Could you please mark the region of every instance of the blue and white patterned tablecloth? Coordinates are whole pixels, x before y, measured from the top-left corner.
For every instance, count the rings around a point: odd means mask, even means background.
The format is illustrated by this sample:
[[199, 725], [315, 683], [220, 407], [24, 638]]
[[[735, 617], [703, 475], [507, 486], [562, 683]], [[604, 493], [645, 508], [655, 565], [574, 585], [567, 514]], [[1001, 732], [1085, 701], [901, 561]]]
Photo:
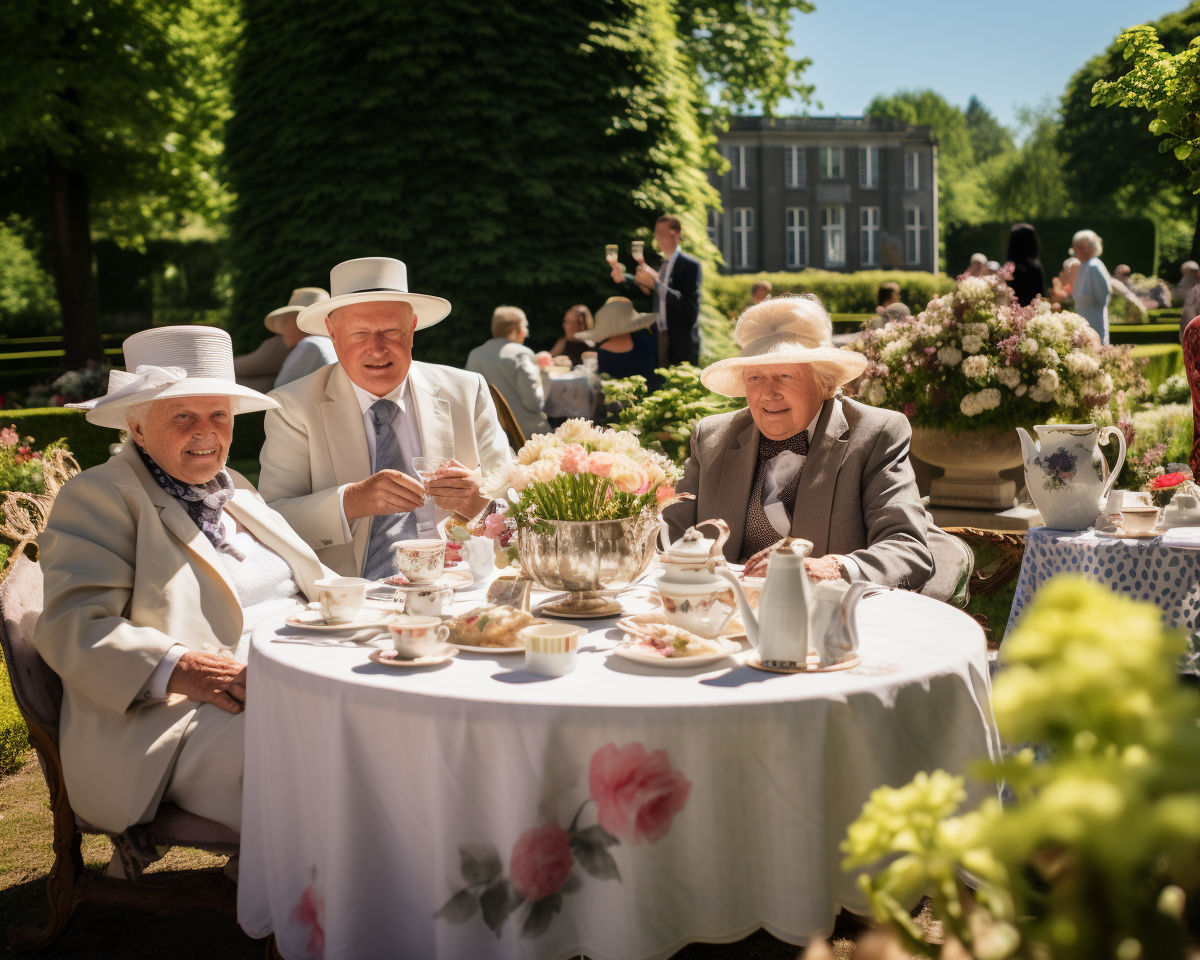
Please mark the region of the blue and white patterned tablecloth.
[[1037, 527], [1029, 531], [1006, 634], [1011, 631], [1039, 587], [1054, 575], [1065, 572], [1078, 573], [1137, 599], [1155, 603], [1163, 612], [1165, 625], [1196, 631], [1200, 622], [1200, 529], [1180, 528], [1151, 539], [1124, 539], [1100, 533], [1093, 529], [1085, 531], [1066, 531]]

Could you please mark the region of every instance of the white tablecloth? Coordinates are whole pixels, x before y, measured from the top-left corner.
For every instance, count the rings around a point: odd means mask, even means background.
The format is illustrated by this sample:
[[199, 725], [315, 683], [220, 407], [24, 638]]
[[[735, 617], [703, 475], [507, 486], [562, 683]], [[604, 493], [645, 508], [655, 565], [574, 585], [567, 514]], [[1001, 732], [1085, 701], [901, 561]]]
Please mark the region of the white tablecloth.
[[[277, 623], [264, 624], [253, 635], [249, 671], [238, 921], [252, 937], [274, 933], [286, 958], [496, 958], [630, 960], [667, 957], [692, 940], [734, 941], [761, 927], [797, 945], [829, 933], [839, 905], [867, 912], [852, 876], [841, 873], [838, 844], [872, 788], [905, 784], [919, 770], [963, 771], [976, 757], [997, 755], [983, 633], [963, 612], [920, 596], [896, 592], [865, 599], [859, 613], [864, 662], [853, 670], [804, 677], [763, 673], [733, 661], [685, 670], [652, 669], [606, 654], [620, 635], [603, 620], [581, 642], [578, 670], [565, 678], [545, 679], [523, 672], [523, 655], [463, 655], [441, 667], [404, 671], [368, 662], [369, 648], [309, 644]], [[509, 912], [519, 890], [531, 898]]]
[[1006, 633], [1011, 631], [1041, 585], [1058, 573], [1068, 572], [1080, 574], [1136, 599], [1154, 603], [1162, 610], [1166, 626], [1196, 630], [1200, 619], [1200, 537], [1197, 528], [1178, 528], [1167, 531], [1160, 537], [1142, 539], [1113, 537], [1092, 529], [1085, 531], [1063, 531], [1037, 526], [1029, 531]]
[[547, 417], [556, 418], [582, 417], [590, 419], [595, 415], [600, 384], [599, 377], [581, 367], [568, 372], [544, 372], [542, 376], [545, 393], [544, 411]]

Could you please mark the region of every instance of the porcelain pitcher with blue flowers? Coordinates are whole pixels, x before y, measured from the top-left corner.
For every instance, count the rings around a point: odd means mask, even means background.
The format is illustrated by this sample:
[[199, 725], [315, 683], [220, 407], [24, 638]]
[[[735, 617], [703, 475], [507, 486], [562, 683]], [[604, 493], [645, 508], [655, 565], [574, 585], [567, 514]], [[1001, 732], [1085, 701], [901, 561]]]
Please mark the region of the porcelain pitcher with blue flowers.
[[[1020, 427], [1016, 428], [1022, 444], [1026, 481], [1029, 492], [1047, 527], [1054, 529], [1071, 530], [1085, 529], [1094, 523], [1124, 463], [1127, 450], [1124, 434], [1114, 426], [1099, 427], [1093, 424], [1054, 424], [1034, 426], [1040, 440], [1035, 441]], [[1118, 440], [1119, 453], [1115, 467], [1110, 474], [1098, 444], [1112, 439]]]

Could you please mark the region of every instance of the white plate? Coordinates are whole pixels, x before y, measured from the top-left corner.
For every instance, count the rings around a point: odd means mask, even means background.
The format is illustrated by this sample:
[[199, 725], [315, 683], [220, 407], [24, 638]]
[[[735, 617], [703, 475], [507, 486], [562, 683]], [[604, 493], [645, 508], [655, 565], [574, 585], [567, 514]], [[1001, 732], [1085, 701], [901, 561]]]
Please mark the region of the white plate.
[[406, 668], [436, 665], [447, 661], [455, 657], [458, 651], [449, 644], [444, 644], [445, 649], [441, 654], [412, 659], [407, 659], [399, 657], [394, 650], [375, 650], [369, 656], [369, 660], [386, 666]]
[[[645, 632], [645, 628], [654, 624], [664, 624], [668, 622], [664, 614], [660, 610], [651, 613], [627, 616], [620, 619], [616, 622], [616, 627], [629, 635], [640, 636]], [[721, 640], [732, 640], [736, 637], [745, 637], [746, 633], [739, 616], [735, 615], [723, 631], [718, 635]]]
[[373, 616], [365, 611], [355, 621], [335, 623], [327, 623], [321, 615], [320, 610], [304, 610], [287, 617], [285, 621], [288, 625], [304, 629], [328, 632], [340, 632], [355, 631], [370, 627], [384, 627], [390, 621], [391, 617]]
[[644, 653], [639, 649], [639, 645], [622, 643], [613, 649], [612, 653], [629, 660], [647, 665], [678, 669], [682, 669], [714, 663], [724, 659], [741, 650], [740, 645], [729, 641], [717, 640], [725, 648], [726, 652], [715, 652], [679, 657], [662, 657], [652, 654]]
[[459, 651], [476, 653], [497, 654], [525, 653], [525, 649], [524, 645], [512, 647], [480, 646], [473, 646], [451, 643], [451, 645], [456, 647]]

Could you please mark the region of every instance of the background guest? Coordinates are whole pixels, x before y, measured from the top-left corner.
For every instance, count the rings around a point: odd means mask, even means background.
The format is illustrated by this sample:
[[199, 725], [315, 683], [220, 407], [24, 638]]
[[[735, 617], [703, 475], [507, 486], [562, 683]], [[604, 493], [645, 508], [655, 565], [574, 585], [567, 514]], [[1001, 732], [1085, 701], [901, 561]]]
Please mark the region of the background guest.
[[283, 335], [282, 321], [289, 315], [294, 317], [303, 307], [319, 300], [328, 298], [328, 293], [320, 288], [307, 287], [294, 290], [286, 306], [271, 311], [264, 319], [264, 324], [273, 335], [252, 352], [234, 358], [234, 371], [237, 383], [254, 390], [264, 392], [271, 390], [285, 362], [299, 340], [294, 338], [290, 344]]
[[966, 272], [969, 276], [977, 277], [983, 275], [988, 261], [986, 256], [982, 253], [977, 252], [971, 255], [969, 266]]
[[1072, 297], [1073, 287], [1081, 261], [1074, 257], [1070, 257], [1063, 261], [1062, 268], [1058, 276], [1052, 279], [1052, 287], [1050, 298], [1053, 303], [1060, 306]]
[[980, 276], [991, 276], [996, 274], [1000, 268], [999, 262], [994, 260], [988, 260], [985, 265], [983, 270]]
[[1182, 278], [1174, 291], [1174, 299], [1185, 303], [1188, 295], [1200, 279], [1200, 264], [1190, 259], [1181, 265]]
[[277, 388], [306, 376], [327, 365], [338, 361], [330, 338], [307, 335], [298, 328], [296, 320], [302, 307], [329, 299], [329, 295], [325, 290], [317, 288], [303, 288], [294, 292], [288, 306], [272, 312], [276, 315], [276, 329], [290, 350], [273, 384], [273, 388]]
[[769, 298], [773, 288], [771, 282], [763, 280], [757, 282], [752, 285], [751, 290], [752, 304], [756, 305]]
[[594, 319], [590, 310], [586, 305], [578, 304], [567, 310], [562, 323], [563, 335], [557, 339], [549, 352], [553, 356], [565, 355], [571, 359], [572, 367], [579, 365], [582, 361], [582, 354], [590, 348], [583, 340], [574, 339], [576, 334], [590, 330], [594, 325]]
[[894, 281], [887, 281], [880, 284], [877, 291], [877, 300], [876, 313], [882, 315], [890, 305], [901, 302], [901, 292], [899, 284]]
[[1113, 271], [1111, 276], [1113, 280], [1117, 280], [1125, 284], [1129, 283], [1132, 273], [1131, 268], [1126, 264], [1119, 264]]
[[[1181, 309], [1181, 321], [1180, 330], [1181, 342], [1185, 331], [1192, 319], [1200, 314], [1200, 285], [1194, 285], [1190, 291]], [[1196, 423], [1200, 428], [1200, 418]], [[1196, 399], [1200, 399], [1199, 394]], [[1199, 478], [1200, 473], [1196, 473]]]
[[1009, 284], [1021, 306], [1028, 306], [1036, 297], [1045, 295], [1045, 280], [1043, 267], [1040, 260], [1040, 243], [1034, 227], [1027, 223], [1018, 223], [1011, 227], [1006, 260], [1014, 264], [1013, 276]]
[[482, 375], [487, 382], [494, 385], [504, 397], [525, 436], [549, 432], [550, 426], [544, 412], [545, 396], [541, 375], [533, 351], [524, 345], [528, 332], [528, 322], [524, 311], [514, 306], [499, 306], [494, 311], [491, 323], [492, 339], [470, 351], [465, 370]]
[[1100, 258], [1103, 248], [1101, 238], [1092, 230], [1080, 230], [1073, 236], [1072, 253], [1081, 261], [1073, 287], [1074, 310], [1086, 319], [1099, 335], [1103, 343], [1109, 343], [1108, 306], [1112, 291], [1111, 278]]
[[585, 337], [597, 343], [598, 373], [618, 379], [639, 374], [647, 379], [648, 388], [652, 391], [661, 387], [662, 379], [655, 371], [658, 358], [658, 339], [648, 328], [655, 326], [657, 315], [652, 313], [638, 313], [629, 299], [622, 297], [612, 297], [596, 312], [594, 328], [584, 334], [576, 334], [577, 338]]

